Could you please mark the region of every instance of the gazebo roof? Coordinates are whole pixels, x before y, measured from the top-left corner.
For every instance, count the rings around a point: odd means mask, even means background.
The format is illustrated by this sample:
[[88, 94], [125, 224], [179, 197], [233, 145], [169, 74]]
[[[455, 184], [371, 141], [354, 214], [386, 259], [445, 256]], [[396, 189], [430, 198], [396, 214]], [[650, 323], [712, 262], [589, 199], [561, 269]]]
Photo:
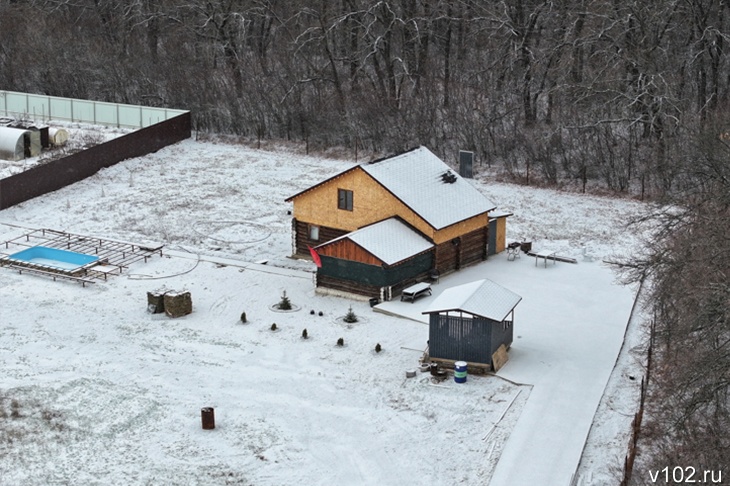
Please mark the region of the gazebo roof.
[[500, 322], [504, 320], [523, 298], [489, 279], [484, 279], [449, 288], [442, 292], [422, 314], [427, 314], [450, 311], [462, 311], [477, 316]]

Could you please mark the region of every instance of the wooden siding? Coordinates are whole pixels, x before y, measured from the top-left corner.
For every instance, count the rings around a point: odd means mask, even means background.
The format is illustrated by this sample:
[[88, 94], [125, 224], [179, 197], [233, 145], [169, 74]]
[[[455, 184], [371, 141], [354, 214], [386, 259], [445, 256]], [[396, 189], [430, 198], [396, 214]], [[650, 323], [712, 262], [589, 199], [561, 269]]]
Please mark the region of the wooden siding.
[[487, 237], [488, 229], [487, 227], [483, 227], [462, 236], [461, 238], [460, 253], [461, 251], [460, 262], [461, 267], [467, 266], [485, 260], [487, 256]]
[[380, 266], [385, 263], [349, 239], [344, 238], [323, 247], [317, 250], [320, 255], [324, 255], [341, 259], [355, 261], [367, 264]]
[[[434, 238], [434, 229], [426, 222], [359, 167], [356, 167], [309, 191], [302, 193], [293, 199], [293, 215], [295, 219], [306, 221], [325, 227], [335, 228], [349, 232], [370, 224], [378, 222], [397, 215], [429, 238]], [[338, 189], [344, 189], [353, 191], [353, 211], [338, 209]]]
[[309, 256], [310, 254], [308, 247], [314, 247], [321, 244], [346, 234], [348, 232], [339, 229], [322, 226], [319, 227], [319, 240], [311, 240], [309, 237], [309, 228], [310, 224], [304, 221], [300, 221], [295, 218], [292, 220], [293, 228], [295, 235], [295, 241], [296, 255], [303, 256]]
[[441, 244], [471, 232], [487, 227], [489, 221], [488, 214], [484, 213], [452, 225], [435, 232], [432, 239], [436, 245]]
[[435, 267], [443, 274], [451, 272], [472, 264], [485, 260], [487, 256], [487, 244], [488, 228], [484, 227], [463, 235], [458, 238], [450, 240], [437, 246], [435, 252]]
[[458, 245], [449, 241], [448, 241], [439, 245], [435, 249], [435, 267], [442, 275], [457, 270], [459, 267], [458, 256], [459, 258], [458, 249]]
[[496, 244], [495, 249], [497, 253], [504, 251], [506, 247], [506, 225], [507, 217], [501, 217], [496, 219]]

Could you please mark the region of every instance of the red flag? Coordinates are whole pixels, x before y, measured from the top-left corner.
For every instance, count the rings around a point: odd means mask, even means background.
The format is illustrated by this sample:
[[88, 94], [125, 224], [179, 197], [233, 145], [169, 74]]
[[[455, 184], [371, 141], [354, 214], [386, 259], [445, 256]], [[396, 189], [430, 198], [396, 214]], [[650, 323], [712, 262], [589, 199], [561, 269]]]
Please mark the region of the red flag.
[[313, 260], [317, 267], [320, 268], [322, 267], [322, 263], [320, 258], [315, 249], [310, 246], [309, 245], [309, 250]]

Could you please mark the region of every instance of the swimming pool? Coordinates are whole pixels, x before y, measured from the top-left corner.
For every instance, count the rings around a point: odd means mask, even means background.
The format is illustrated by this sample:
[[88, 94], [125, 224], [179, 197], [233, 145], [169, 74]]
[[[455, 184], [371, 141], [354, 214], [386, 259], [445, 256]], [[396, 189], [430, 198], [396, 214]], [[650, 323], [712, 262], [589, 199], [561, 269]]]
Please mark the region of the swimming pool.
[[88, 267], [96, 264], [99, 260], [98, 256], [91, 255], [64, 250], [41, 246], [36, 246], [14, 253], [2, 259], [11, 263], [20, 265], [59, 271], [65, 273], [74, 273]]

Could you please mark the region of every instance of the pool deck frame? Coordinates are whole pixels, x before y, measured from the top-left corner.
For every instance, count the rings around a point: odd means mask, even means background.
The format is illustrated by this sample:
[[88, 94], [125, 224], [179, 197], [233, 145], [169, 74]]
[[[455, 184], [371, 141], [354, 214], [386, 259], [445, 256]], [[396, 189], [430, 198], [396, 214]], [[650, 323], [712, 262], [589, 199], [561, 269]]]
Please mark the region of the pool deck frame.
[[[109, 276], [122, 274], [131, 264], [141, 261], [147, 262], [148, 258], [155, 255], [162, 256], [163, 245], [142, 245], [95, 237], [86, 236], [48, 229], [38, 229], [4, 242], [5, 250], [12, 248], [21, 250], [38, 246], [75, 252], [99, 257], [94, 265], [88, 265], [69, 271], [47, 265], [31, 263], [9, 258], [10, 255], [0, 258], [0, 266], [15, 270], [22, 274], [24, 272], [60, 279], [76, 281], [83, 284], [101, 281], [106, 281]], [[97, 265], [104, 266], [103, 270], [97, 271], [93, 269]]]

